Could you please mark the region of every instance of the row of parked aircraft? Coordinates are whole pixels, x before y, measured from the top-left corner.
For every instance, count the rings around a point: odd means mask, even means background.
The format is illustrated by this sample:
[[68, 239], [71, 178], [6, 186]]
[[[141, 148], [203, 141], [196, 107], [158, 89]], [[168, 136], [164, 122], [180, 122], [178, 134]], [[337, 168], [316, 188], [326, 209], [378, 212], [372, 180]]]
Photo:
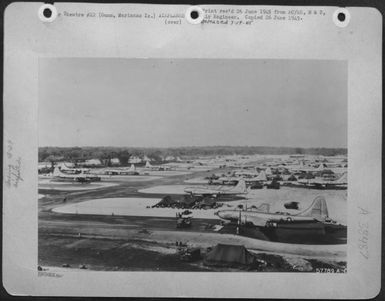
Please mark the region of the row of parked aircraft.
[[[278, 165], [273, 168], [283, 171], [284, 170], [290, 171], [288, 172], [293, 173], [315, 173], [320, 172], [324, 170], [330, 170], [334, 173], [340, 174], [341, 173], [345, 172], [347, 169], [347, 163], [343, 164], [342, 162], [341, 164], [335, 163], [326, 163], [320, 162], [322, 163], [311, 164], [305, 165], [303, 161], [301, 161], [297, 164]], [[267, 167], [266, 170], [271, 170], [271, 167]]]
[[[240, 195], [248, 193], [247, 183], [259, 182], [260, 183], [267, 183], [268, 179], [264, 171], [261, 171], [258, 176], [252, 178], [234, 177], [220, 177], [214, 180], [210, 180], [209, 184], [216, 184], [221, 186], [214, 188], [211, 186], [194, 186], [185, 188], [184, 191], [189, 194], [194, 195], [209, 195], [213, 196], [226, 195]], [[288, 181], [285, 185], [299, 187], [319, 189], [347, 189], [347, 172], [344, 172], [340, 177], [335, 180], [326, 180], [322, 178], [308, 179], [302, 179], [295, 181]], [[232, 185], [229, 188], [228, 185]]]
[[347, 189], [347, 184], [348, 180], [347, 176], [347, 172], [344, 172], [339, 178], [335, 180], [315, 179], [301, 179], [296, 182], [298, 183], [291, 183], [291, 185], [302, 186], [310, 188], [321, 189]]
[[242, 195], [247, 193], [248, 191], [246, 183], [244, 179], [239, 179], [237, 184], [234, 186], [221, 186], [217, 188], [213, 188], [209, 186], [201, 186], [185, 187], [184, 192], [191, 195], [200, 196], [210, 196], [231, 195]]
[[[86, 168], [78, 168], [68, 167], [64, 164], [60, 164], [55, 167], [53, 173], [54, 181], [82, 182], [100, 181], [100, 177], [96, 175], [90, 173], [90, 169]], [[139, 173], [136, 169], [135, 165], [131, 164], [130, 168], [121, 169], [111, 168], [105, 169], [103, 173], [106, 175], [139, 175]], [[169, 170], [172, 168], [165, 166], [152, 166], [148, 161], [144, 168], [145, 170], [158, 171]]]

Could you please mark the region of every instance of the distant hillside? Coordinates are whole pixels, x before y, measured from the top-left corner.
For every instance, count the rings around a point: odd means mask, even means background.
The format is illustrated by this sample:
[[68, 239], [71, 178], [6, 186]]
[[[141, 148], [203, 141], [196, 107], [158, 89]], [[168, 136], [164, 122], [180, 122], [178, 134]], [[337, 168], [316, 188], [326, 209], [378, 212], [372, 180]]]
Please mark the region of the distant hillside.
[[184, 158], [192, 158], [200, 156], [236, 155], [251, 155], [255, 154], [286, 155], [298, 154], [319, 155], [330, 156], [347, 154], [347, 148], [310, 148], [288, 147], [243, 146], [205, 146], [203, 147], [187, 147], [165, 148], [148, 148], [126, 147], [39, 147], [38, 153], [40, 162], [45, 161], [60, 161], [64, 160], [73, 161], [77, 161], [89, 159], [105, 159], [118, 158], [123, 165], [127, 164], [130, 157], [135, 156], [142, 158], [145, 156], [155, 161], [162, 161], [165, 157], [170, 156]]

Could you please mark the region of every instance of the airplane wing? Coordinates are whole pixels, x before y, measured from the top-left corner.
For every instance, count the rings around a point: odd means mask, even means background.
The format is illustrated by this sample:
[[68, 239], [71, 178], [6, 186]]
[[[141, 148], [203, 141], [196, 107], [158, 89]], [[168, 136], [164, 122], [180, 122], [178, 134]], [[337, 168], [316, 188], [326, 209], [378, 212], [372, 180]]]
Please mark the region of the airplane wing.
[[222, 219], [231, 221], [236, 222], [240, 222], [243, 224], [247, 223], [251, 223], [255, 226], [262, 227], [266, 226], [266, 222], [270, 219], [270, 216], [260, 212], [251, 211], [231, 210], [220, 210], [215, 214], [217, 215]]
[[199, 188], [186, 188], [185, 191], [186, 193], [190, 193], [196, 195], [215, 195], [220, 193], [220, 191], [215, 190], [211, 189]]

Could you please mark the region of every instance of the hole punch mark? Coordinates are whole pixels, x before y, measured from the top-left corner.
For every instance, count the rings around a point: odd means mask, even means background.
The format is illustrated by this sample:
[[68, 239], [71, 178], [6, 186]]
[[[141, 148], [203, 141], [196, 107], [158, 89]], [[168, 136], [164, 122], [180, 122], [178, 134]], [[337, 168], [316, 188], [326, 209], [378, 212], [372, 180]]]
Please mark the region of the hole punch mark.
[[332, 19], [334, 23], [337, 27], [344, 28], [348, 26], [350, 22], [351, 18], [351, 16], [348, 9], [344, 8], [337, 8], [339, 9], [335, 10], [332, 16]]
[[204, 18], [204, 12], [202, 8], [198, 6], [190, 6], [185, 13], [185, 19], [191, 24], [201, 24]]
[[57, 10], [55, 6], [51, 4], [43, 4], [38, 10], [38, 16], [41, 21], [45, 23], [50, 23], [54, 21], [58, 15], [58, 14]]
[[191, 10], [190, 17], [194, 20], [195, 20], [199, 18], [199, 12], [195, 10], [193, 10], [192, 12]]
[[340, 22], [344, 22], [346, 18], [345, 14], [343, 12], [339, 12], [341, 13], [338, 13], [337, 18]]
[[52, 16], [52, 12], [50, 8], [45, 8], [43, 11], [43, 13], [44, 17], [49, 18]]

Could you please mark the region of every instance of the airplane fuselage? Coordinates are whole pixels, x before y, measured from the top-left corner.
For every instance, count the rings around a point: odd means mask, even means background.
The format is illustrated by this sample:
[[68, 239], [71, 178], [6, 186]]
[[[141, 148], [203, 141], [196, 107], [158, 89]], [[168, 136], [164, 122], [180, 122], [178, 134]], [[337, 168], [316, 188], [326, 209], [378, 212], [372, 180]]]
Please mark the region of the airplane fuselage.
[[265, 213], [249, 210], [221, 210], [216, 213], [220, 218], [234, 222], [235, 221], [242, 223], [250, 222], [257, 226], [265, 226], [269, 220], [277, 220], [298, 221], [313, 221], [316, 219], [313, 217], [299, 216], [287, 214], [279, 213]]

